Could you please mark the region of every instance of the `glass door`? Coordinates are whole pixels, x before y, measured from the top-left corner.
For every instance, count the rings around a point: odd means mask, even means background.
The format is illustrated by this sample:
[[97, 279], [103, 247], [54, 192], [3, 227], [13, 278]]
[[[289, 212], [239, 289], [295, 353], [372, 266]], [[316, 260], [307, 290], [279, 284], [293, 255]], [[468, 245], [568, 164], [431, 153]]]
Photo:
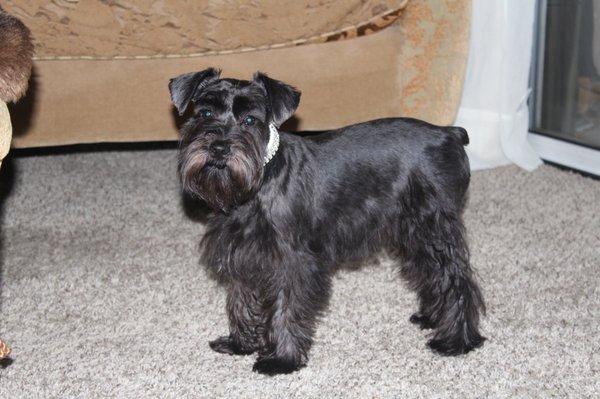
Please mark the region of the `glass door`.
[[533, 88], [530, 142], [539, 152], [543, 159], [600, 176], [600, 0], [539, 0], [538, 5], [532, 74]]

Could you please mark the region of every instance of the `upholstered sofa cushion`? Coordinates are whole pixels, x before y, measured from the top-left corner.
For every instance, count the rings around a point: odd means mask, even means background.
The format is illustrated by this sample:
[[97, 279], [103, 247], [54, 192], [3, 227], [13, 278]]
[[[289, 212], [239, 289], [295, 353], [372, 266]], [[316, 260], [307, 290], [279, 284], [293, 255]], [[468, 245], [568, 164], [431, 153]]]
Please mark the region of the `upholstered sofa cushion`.
[[57, 57], [84, 57], [103, 58], [145, 56], [211, 54], [227, 51], [279, 46], [301, 43], [363, 24], [372, 19], [402, 9], [409, 0], [365, 0], [361, 1], [335, 0], [271, 0], [259, 1], [197, 0], [185, 1], [163, 0], [123, 0], [101, 1], [57, 0], [37, 0], [33, 1], [7, 0], [5, 5], [9, 11], [26, 21], [36, 40], [36, 54], [39, 59], [53, 59]]

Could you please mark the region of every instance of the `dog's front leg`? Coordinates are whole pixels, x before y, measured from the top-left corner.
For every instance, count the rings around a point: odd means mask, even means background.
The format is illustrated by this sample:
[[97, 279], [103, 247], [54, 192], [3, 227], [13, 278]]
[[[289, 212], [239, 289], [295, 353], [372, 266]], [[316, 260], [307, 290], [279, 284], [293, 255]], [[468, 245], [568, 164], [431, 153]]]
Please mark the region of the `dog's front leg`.
[[253, 353], [264, 346], [265, 325], [266, 317], [262, 305], [258, 299], [259, 295], [256, 291], [238, 282], [231, 282], [229, 286], [227, 300], [227, 310], [230, 327], [230, 334], [216, 339], [209, 343], [210, 347], [217, 352], [233, 355], [245, 355]]
[[259, 357], [253, 368], [257, 372], [270, 375], [290, 373], [299, 369], [306, 365], [308, 358], [308, 352], [311, 346], [318, 316], [325, 307], [329, 298], [330, 288], [330, 275], [325, 271], [320, 269], [315, 265], [309, 266], [304, 265], [287, 269], [285, 275], [280, 275], [267, 310], [270, 315], [266, 337], [267, 346], [259, 352]]

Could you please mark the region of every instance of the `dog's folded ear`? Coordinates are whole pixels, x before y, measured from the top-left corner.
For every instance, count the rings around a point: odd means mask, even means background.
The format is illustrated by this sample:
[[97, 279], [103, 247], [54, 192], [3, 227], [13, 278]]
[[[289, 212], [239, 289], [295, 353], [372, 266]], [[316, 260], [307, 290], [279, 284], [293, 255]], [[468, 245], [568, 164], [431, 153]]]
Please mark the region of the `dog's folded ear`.
[[293, 87], [282, 82], [268, 77], [267, 75], [260, 72], [256, 72], [253, 77], [253, 81], [259, 85], [263, 86], [268, 96], [272, 121], [278, 128], [284, 122], [291, 117], [299, 105], [301, 93]]
[[214, 68], [209, 68], [202, 71], [184, 74], [174, 78], [169, 81], [169, 88], [172, 102], [178, 111], [179, 115], [183, 115], [187, 109], [190, 102], [196, 93], [200, 91], [211, 82], [219, 78], [221, 71]]

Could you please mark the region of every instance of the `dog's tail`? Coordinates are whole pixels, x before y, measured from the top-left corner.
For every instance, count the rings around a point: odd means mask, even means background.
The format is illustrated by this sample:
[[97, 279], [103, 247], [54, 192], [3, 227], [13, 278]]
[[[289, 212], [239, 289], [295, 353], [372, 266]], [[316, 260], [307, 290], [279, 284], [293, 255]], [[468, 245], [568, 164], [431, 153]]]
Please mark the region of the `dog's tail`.
[[464, 128], [456, 126], [450, 126], [448, 129], [450, 132], [460, 139], [463, 145], [465, 145], [469, 144], [469, 137], [467, 132]]

